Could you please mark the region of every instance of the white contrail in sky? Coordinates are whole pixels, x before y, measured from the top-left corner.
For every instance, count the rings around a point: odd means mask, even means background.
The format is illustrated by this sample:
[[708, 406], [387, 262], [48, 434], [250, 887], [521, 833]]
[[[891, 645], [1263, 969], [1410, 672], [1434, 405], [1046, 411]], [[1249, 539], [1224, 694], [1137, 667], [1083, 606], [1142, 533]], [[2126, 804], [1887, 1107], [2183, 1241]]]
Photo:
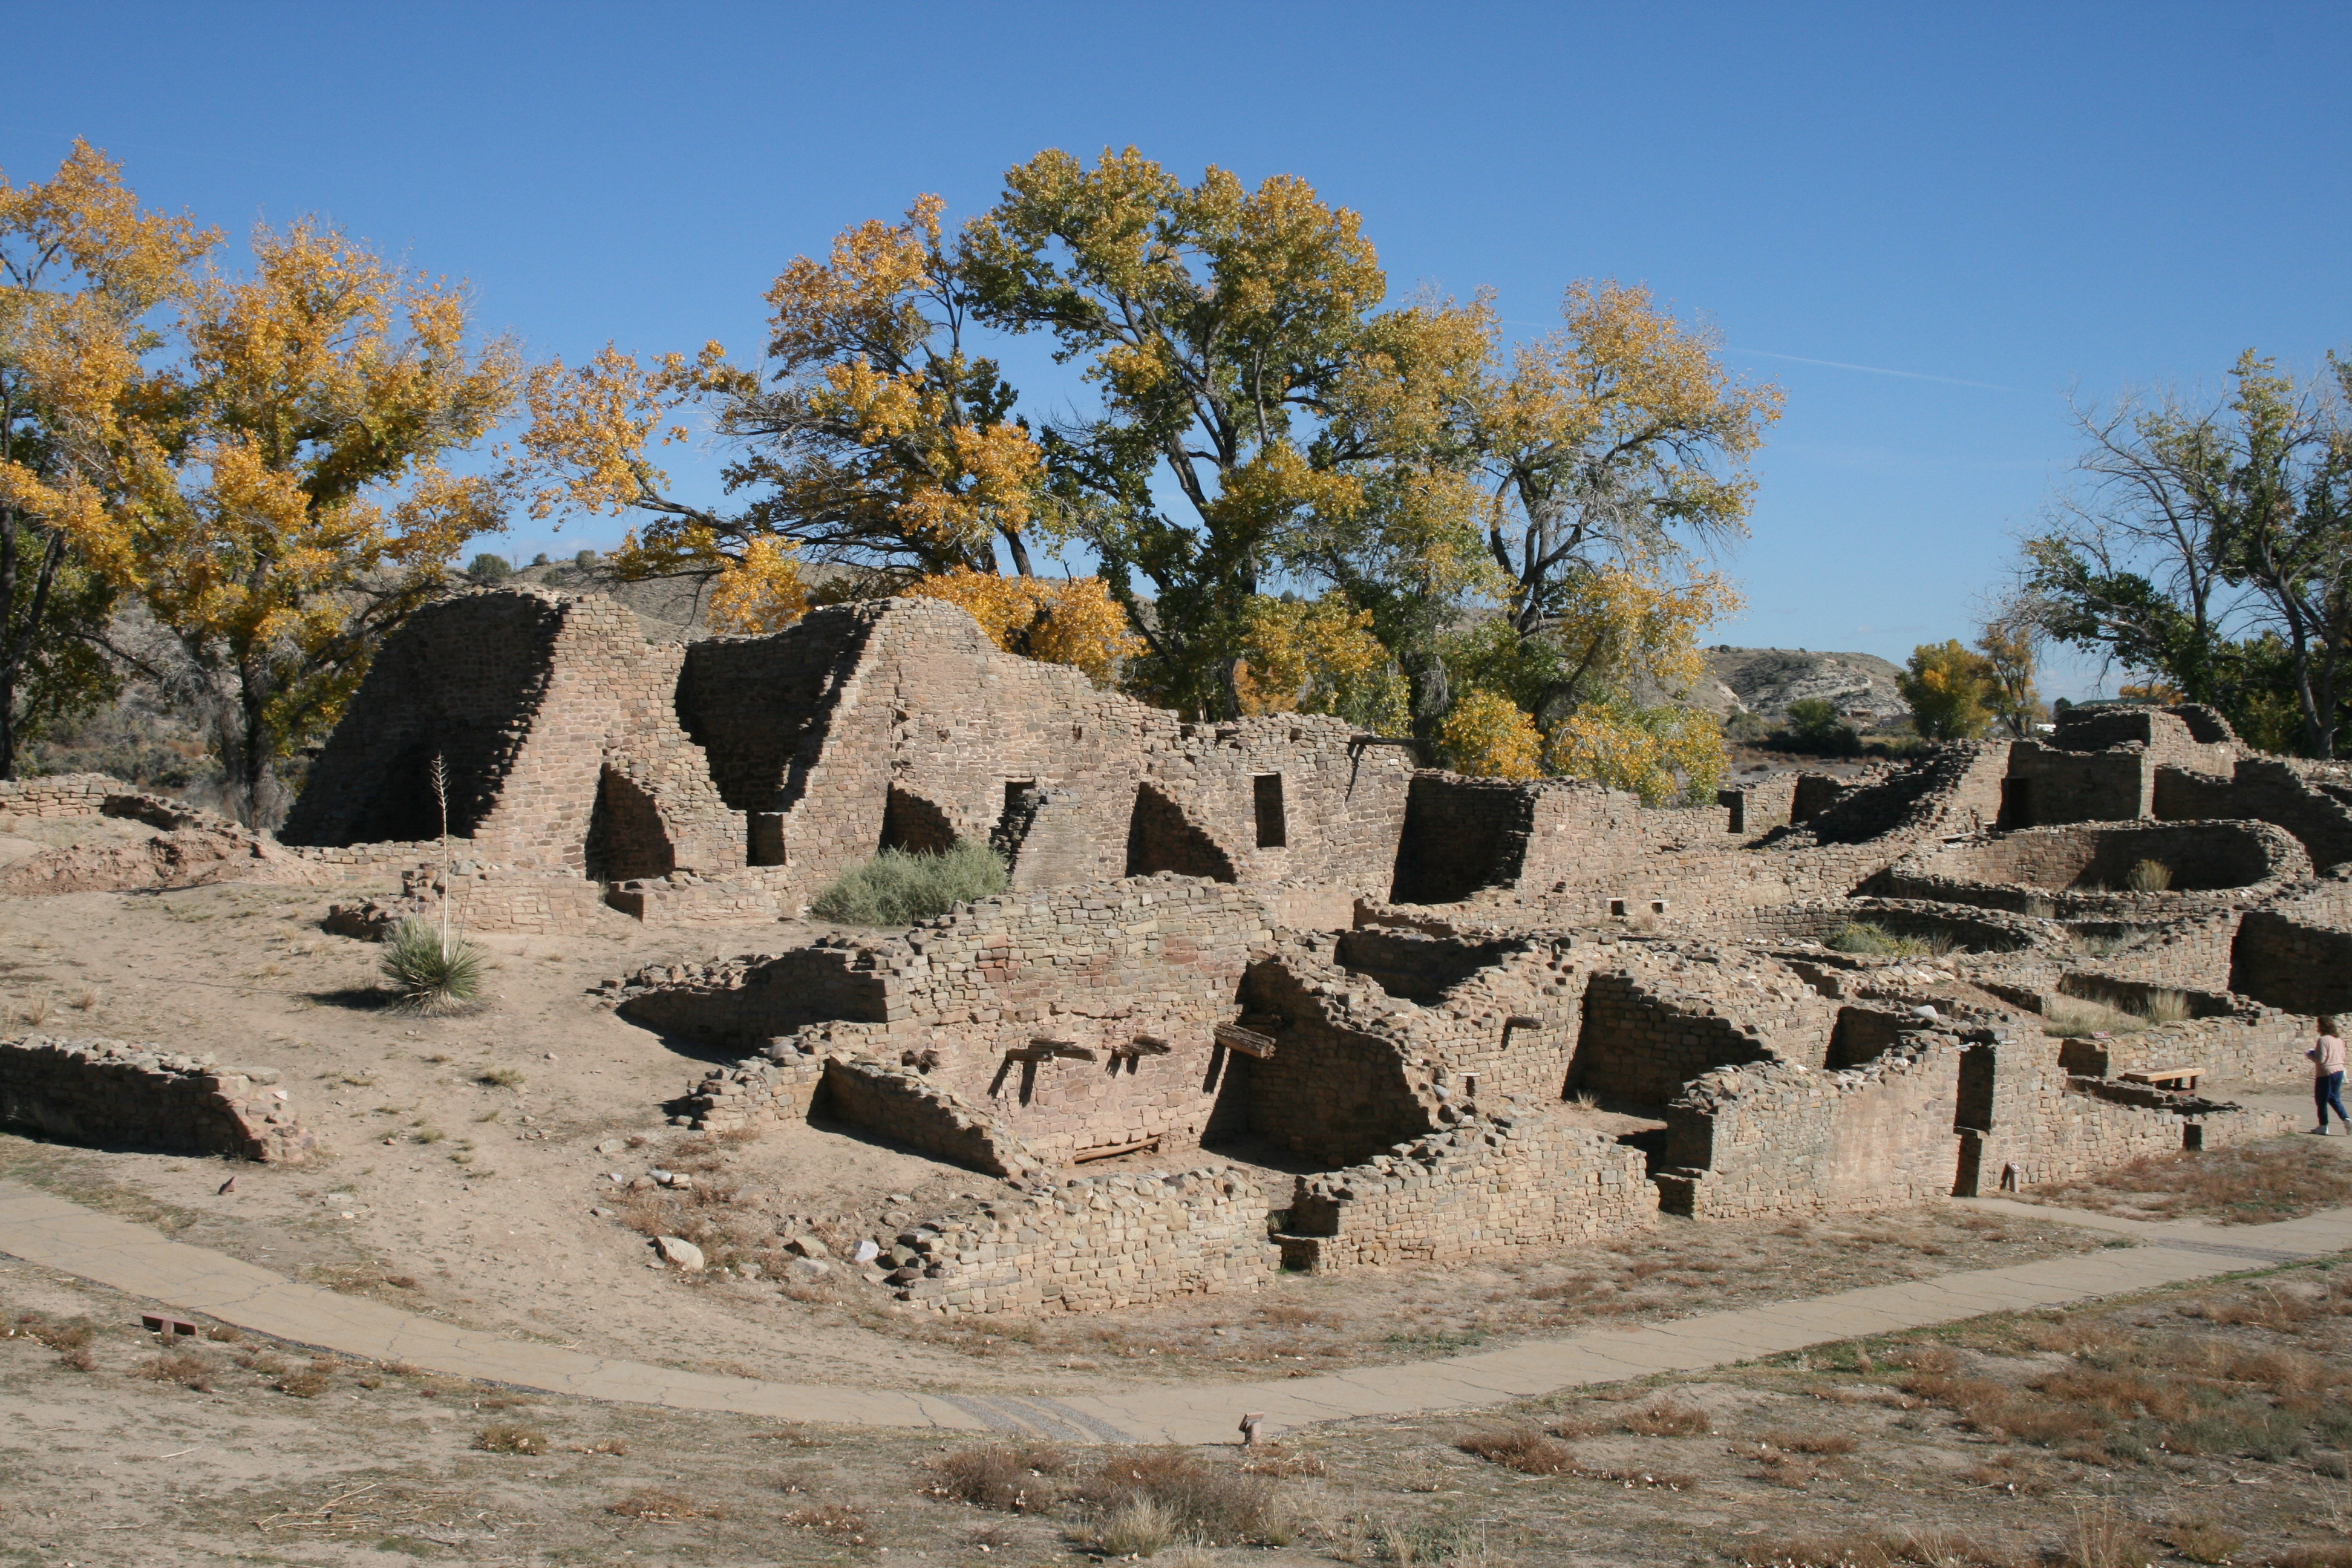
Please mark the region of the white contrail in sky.
[[1977, 381], [1841, 362], [1727, 347], [1725, 352], [1800, 363], [1990, 390], [2014, 393], [2016, 389]]

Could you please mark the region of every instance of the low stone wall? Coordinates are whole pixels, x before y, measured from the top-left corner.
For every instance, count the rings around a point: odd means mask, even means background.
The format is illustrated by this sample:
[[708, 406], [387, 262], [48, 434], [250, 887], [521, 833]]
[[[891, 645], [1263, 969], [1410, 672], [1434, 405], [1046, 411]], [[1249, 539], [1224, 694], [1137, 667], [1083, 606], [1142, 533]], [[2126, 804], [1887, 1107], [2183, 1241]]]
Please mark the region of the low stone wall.
[[1049, 1164], [985, 1108], [973, 1105], [940, 1085], [930, 1082], [917, 1068], [866, 1060], [828, 1059], [824, 1063], [823, 1086], [814, 1108], [816, 1111], [971, 1169], [1002, 1177], [1027, 1179], [1044, 1174]]
[[1775, 907], [1739, 910], [1710, 924], [1710, 931], [1725, 940], [1822, 942], [1847, 925], [1873, 923], [1896, 936], [1943, 943], [1970, 952], [2014, 952], [2050, 944], [2063, 939], [2063, 929], [2046, 920], [1919, 899], [1873, 896], [1849, 899], [1803, 900]]
[[2302, 1084], [2309, 1079], [2311, 1064], [2302, 1053], [2310, 1047], [2315, 1032], [2310, 1020], [2233, 998], [2238, 1006], [2227, 1016], [2200, 1017], [2101, 1039], [2066, 1040], [2061, 1055], [2068, 1073], [2111, 1079], [2128, 1071], [2189, 1066], [2203, 1068], [2207, 1081], [2269, 1085]]
[[1635, 967], [1594, 974], [1584, 997], [1582, 1026], [1565, 1081], [1570, 1089], [1589, 1089], [1597, 1095], [1661, 1105], [1674, 1099], [1694, 1079], [1730, 1064], [1780, 1060], [1820, 1066], [1836, 1025], [1836, 1008], [1779, 963], [1759, 957], [1742, 966], [1689, 964], [1678, 974], [1664, 956]]
[[2275, 910], [2249, 910], [2240, 925], [2233, 949], [2229, 988], [2267, 1005], [2304, 1016], [2352, 1013], [2352, 931], [2331, 928]]
[[708, 879], [688, 871], [673, 872], [664, 878], [642, 879], [614, 885], [604, 897], [606, 905], [651, 927], [688, 927], [775, 921], [791, 912], [784, 907], [792, 893], [792, 874], [782, 870], [753, 868], [720, 879]]
[[184, 1056], [161, 1047], [109, 1040], [71, 1041], [32, 1036], [0, 1042], [0, 1122], [29, 1127], [45, 1136], [83, 1143], [118, 1144], [289, 1164], [301, 1163], [316, 1151], [316, 1137], [294, 1120], [274, 1070], [217, 1067], [212, 1058]]
[[437, 924], [445, 897], [452, 899], [452, 930], [460, 934], [509, 933], [548, 935], [580, 934], [613, 920], [597, 885], [575, 874], [530, 868], [467, 866], [462, 861], [454, 875], [437, 867], [411, 867], [404, 872], [402, 897], [331, 905], [321, 928], [334, 933], [380, 940], [404, 919], [415, 918]]
[[1709, 1219], [1903, 1206], [1950, 1194], [1954, 1187], [1959, 1145], [1955, 1132], [1963, 1043], [1952, 1035], [1913, 1036], [1858, 1067], [1832, 1073], [1782, 1062], [1721, 1069], [1697, 1080], [1667, 1109], [1669, 1167], [1660, 1177], [1663, 1205], [1669, 1211]]
[[889, 1276], [898, 1299], [923, 1310], [951, 1315], [1032, 1311], [1089, 1312], [1150, 1304], [1189, 1295], [1255, 1290], [1270, 1273], [1277, 1253], [1266, 1236], [1266, 1203], [1252, 1181], [1231, 1168], [1207, 1167], [1172, 1174], [1112, 1175], [1078, 1179], [991, 1202], [918, 1228], [898, 1238], [908, 1261]]
[[[2264, 821], [2092, 822], [1985, 835], [1915, 850], [1872, 881], [1867, 890], [1888, 897], [1971, 904], [2040, 916], [2158, 917], [2201, 905], [2224, 907], [2249, 902], [2312, 876], [2311, 860], [2301, 844], [2285, 830]], [[2173, 873], [2168, 891], [2134, 893], [2127, 885], [2132, 868], [2140, 860], [2158, 861]]]
[[1318, 1273], [1399, 1264], [1457, 1262], [1525, 1247], [1593, 1240], [1654, 1225], [1659, 1205], [1640, 1151], [1557, 1113], [1468, 1116], [1454, 1127], [1406, 1143], [1366, 1163], [1320, 1175], [1299, 1177], [1280, 1243], [1285, 1267]]
[[2050, 1073], [2025, 1094], [2010, 1085], [1990, 1131], [1964, 1133], [1960, 1192], [1965, 1195], [2065, 1183], [2108, 1171], [2137, 1159], [2194, 1148], [2210, 1150], [2291, 1132], [2298, 1118], [2106, 1080]]

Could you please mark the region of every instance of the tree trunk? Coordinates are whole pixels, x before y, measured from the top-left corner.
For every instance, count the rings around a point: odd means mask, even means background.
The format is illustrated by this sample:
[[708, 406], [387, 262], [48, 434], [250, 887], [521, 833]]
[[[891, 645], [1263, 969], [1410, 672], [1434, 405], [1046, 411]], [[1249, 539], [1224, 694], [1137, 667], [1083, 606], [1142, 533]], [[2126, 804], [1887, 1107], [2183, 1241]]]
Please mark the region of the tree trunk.
[[1026, 578], [1035, 576], [1024, 538], [1019, 530], [1003, 529], [999, 531], [1005, 542], [1018, 576]]

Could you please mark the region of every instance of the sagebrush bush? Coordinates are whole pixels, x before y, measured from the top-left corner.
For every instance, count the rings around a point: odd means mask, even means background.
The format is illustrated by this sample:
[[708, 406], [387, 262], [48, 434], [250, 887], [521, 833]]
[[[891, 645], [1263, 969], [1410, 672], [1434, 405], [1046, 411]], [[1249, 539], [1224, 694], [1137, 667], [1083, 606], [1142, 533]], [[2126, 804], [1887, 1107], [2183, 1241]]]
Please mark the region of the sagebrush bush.
[[866, 862], [845, 872], [820, 892], [811, 905], [811, 912], [823, 919], [848, 924], [902, 927], [947, 913], [957, 904], [1005, 892], [1010, 876], [1003, 859], [987, 843], [960, 839], [952, 847], [940, 854], [885, 849]]
[[2161, 862], [2151, 859], [2141, 859], [2135, 863], [2126, 875], [2126, 884], [2135, 892], [2159, 892], [2169, 889], [2173, 879], [2173, 872], [2169, 867]]
[[457, 937], [446, 942], [430, 922], [414, 917], [402, 921], [387, 937], [381, 967], [399, 1005], [423, 1012], [452, 1011], [469, 1005], [478, 998], [485, 968], [485, 956], [480, 949]]

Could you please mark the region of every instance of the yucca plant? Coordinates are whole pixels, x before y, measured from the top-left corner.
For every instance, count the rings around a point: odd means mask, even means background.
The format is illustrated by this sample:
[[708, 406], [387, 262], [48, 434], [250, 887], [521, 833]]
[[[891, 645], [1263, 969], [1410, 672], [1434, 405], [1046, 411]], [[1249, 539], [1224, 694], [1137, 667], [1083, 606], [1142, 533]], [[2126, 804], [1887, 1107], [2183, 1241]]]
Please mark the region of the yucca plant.
[[471, 943], [446, 936], [423, 919], [412, 917], [403, 920], [387, 937], [381, 967], [398, 1005], [422, 1012], [458, 1011], [478, 1000], [486, 964], [482, 951]]
[[420, 1012], [451, 1012], [464, 1009], [478, 1001], [486, 961], [482, 951], [452, 931], [451, 920], [455, 900], [454, 879], [448, 854], [447, 774], [444, 757], [436, 752], [429, 769], [429, 779], [439, 806], [444, 868], [442, 903], [438, 930], [415, 916], [404, 919], [388, 936], [381, 966], [400, 1006]]

